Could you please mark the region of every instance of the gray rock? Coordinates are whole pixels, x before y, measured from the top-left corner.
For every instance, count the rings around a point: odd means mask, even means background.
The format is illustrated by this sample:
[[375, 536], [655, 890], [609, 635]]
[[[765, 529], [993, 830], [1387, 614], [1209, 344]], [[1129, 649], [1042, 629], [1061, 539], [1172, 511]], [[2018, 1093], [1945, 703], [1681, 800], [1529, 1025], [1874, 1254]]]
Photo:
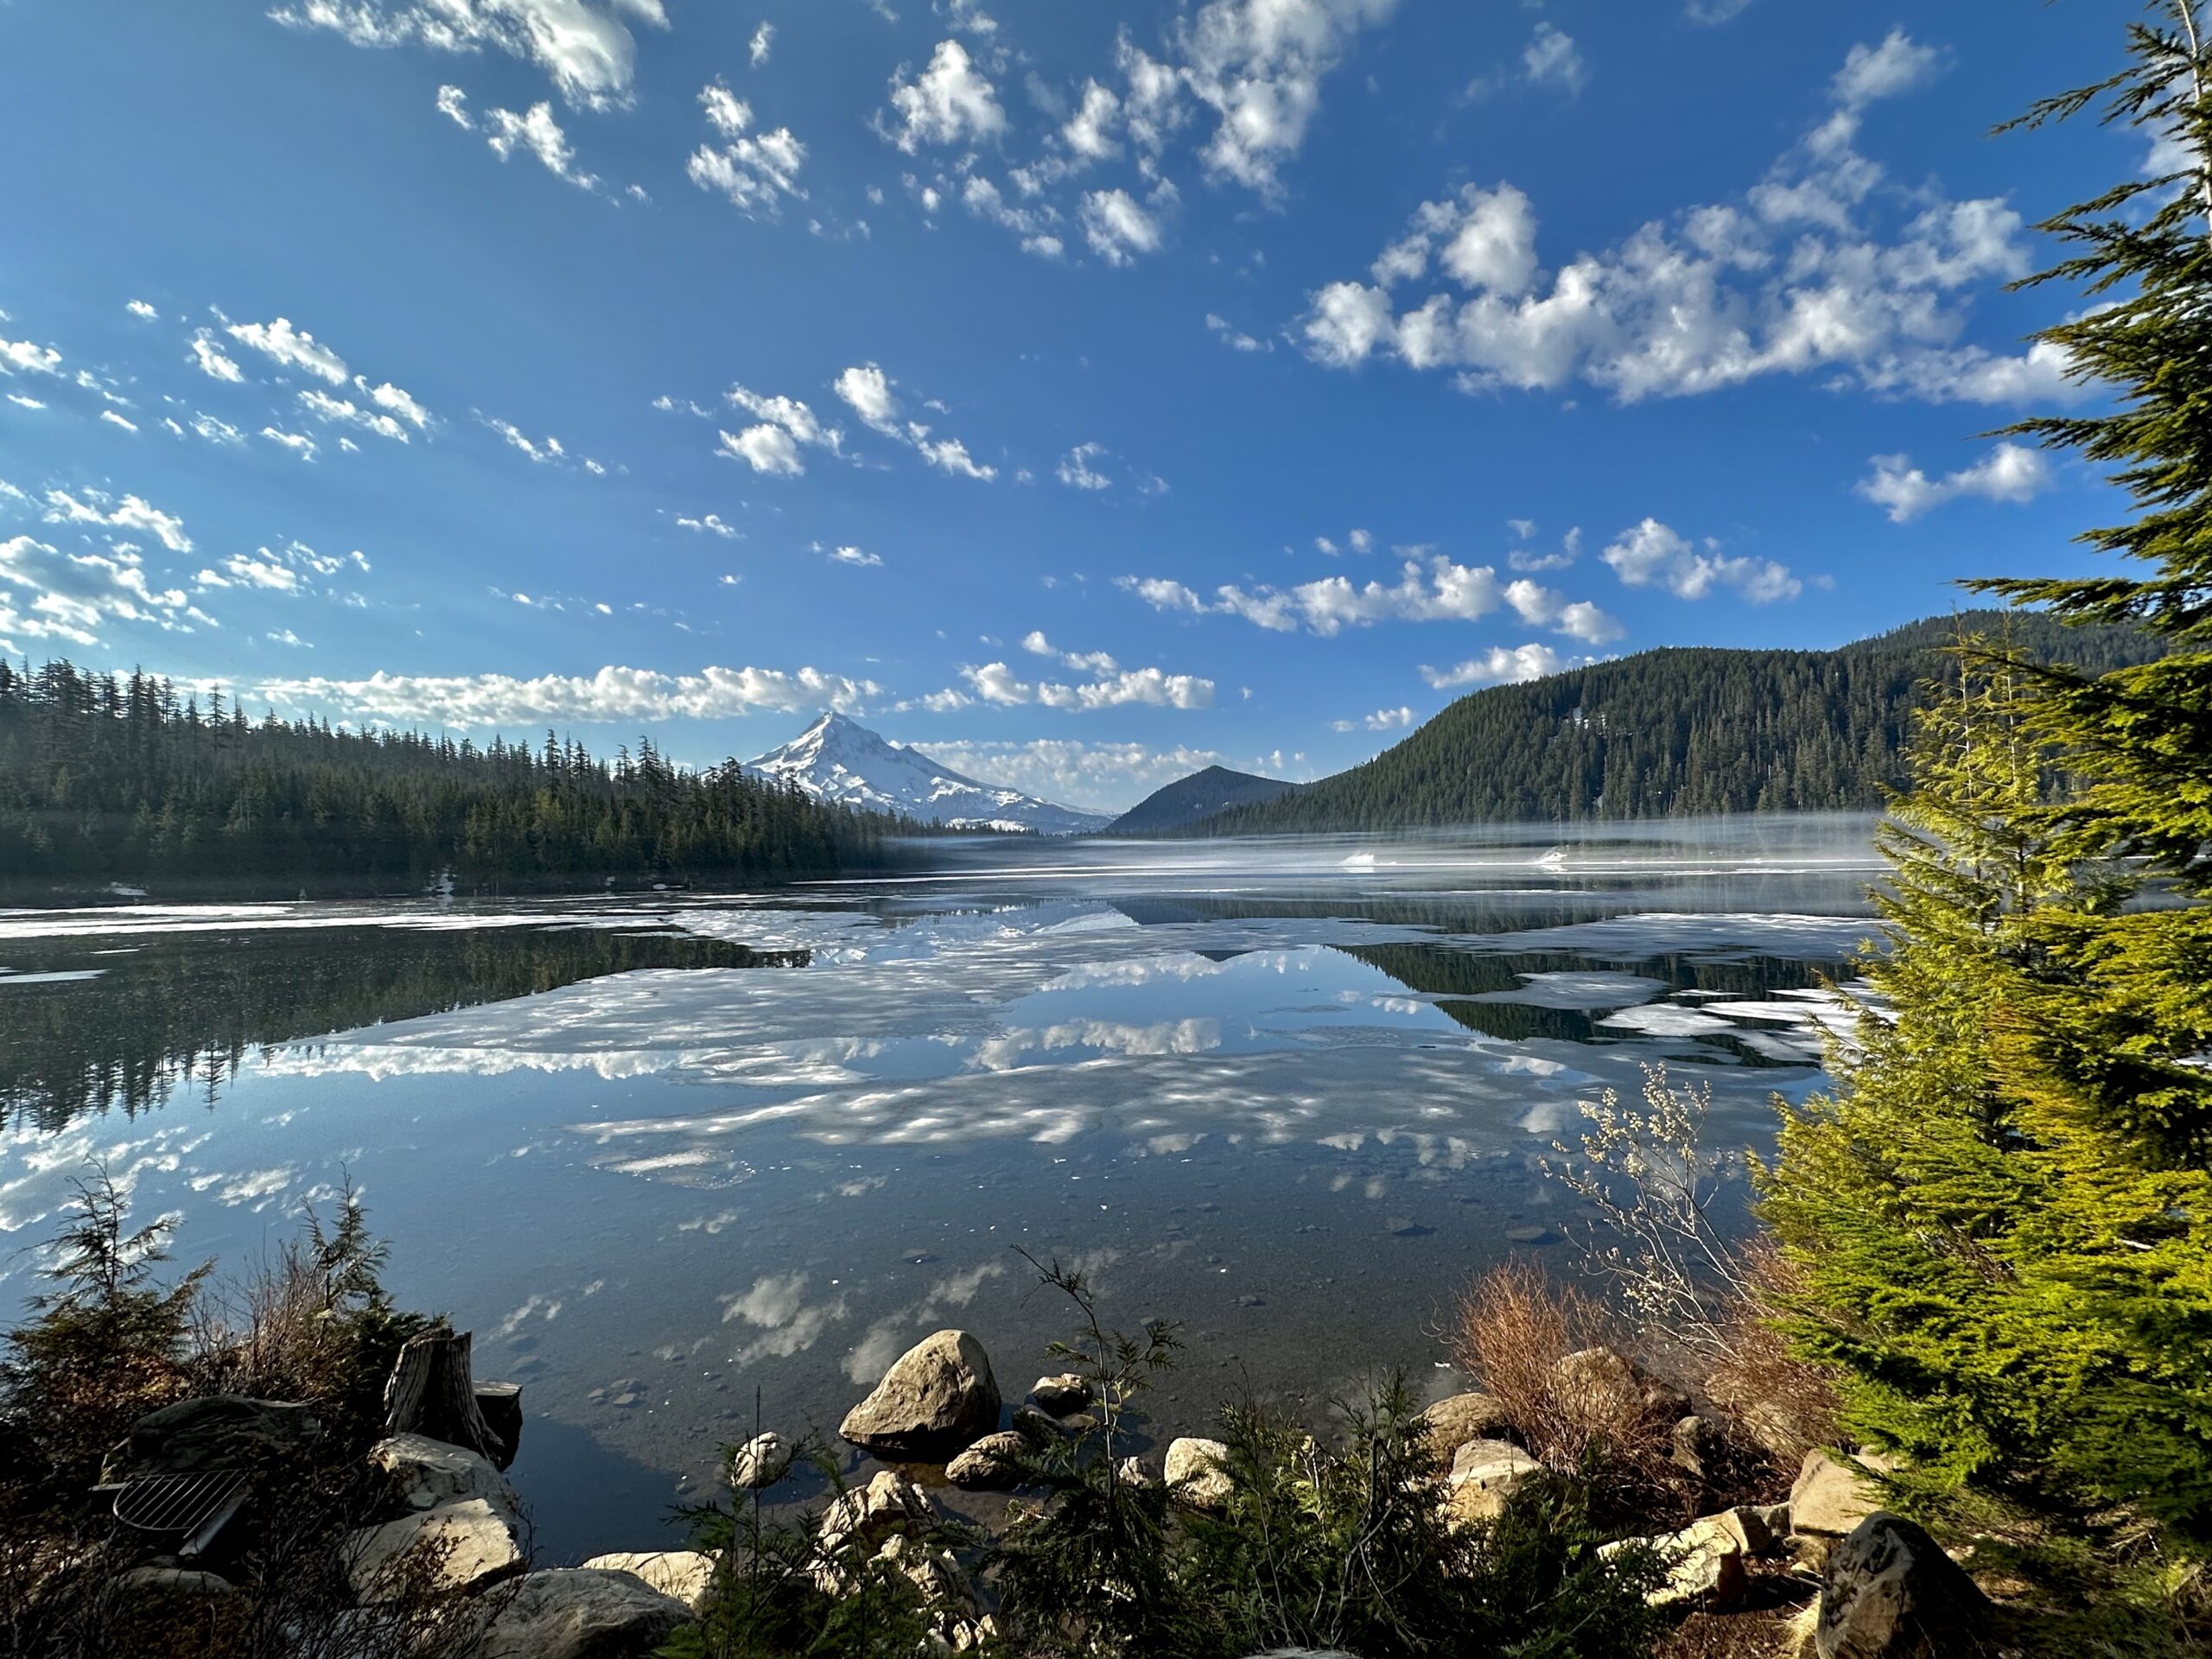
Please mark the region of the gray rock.
[[844, 1439], [872, 1451], [925, 1457], [956, 1454], [995, 1427], [1002, 1402], [987, 1353], [973, 1335], [947, 1329], [931, 1335], [895, 1362], [869, 1396], [846, 1415], [839, 1433]]
[[938, 1512], [920, 1487], [892, 1470], [878, 1471], [866, 1487], [849, 1491], [832, 1502], [824, 1513], [817, 1534], [823, 1550], [835, 1553], [857, 1538], [874, 1547], [889, 1535], [916, 1525], [928, 1525], [938, 1520]]
[[1056, 1417], [1065, 1416], [1082, 1410], [1090, 1404], [1093, 1395], [1090, 1386], [1081, 1376], [1069, 1373], [1039, 1379], [1032, 1389], [1030, 1397], [1039, 1408]]
[[1030, 1443], [1021, 1433], [1008, 1431], [986, 1435], [950, 1461], [946, 1467], [947, 1478], [955, 1485], [966, 1490], [1002, 1490], [1017, 1484], [1020, 1458], [1028, 1450]]
[[1065, 1438], [1068, 1431], [1053, 1417], [1033, 1407], [1024, 1405], [1014, 1408], [1010, 1418], [1012, 1430], [1037, 1446], [1046, 1446]]
[[761, 1433], [734, 1451], [728, 1471], [732, 1485], [740, 1490], [760, 1490], [780, 1482], [789, 1471], [794, 1460], [793, 1450], [773, 1431]]
[[321, 1423], [307, 1405], [230, 1395], [213, 1395], [177, 1402], [141, 1417], [103, 1462], [102, 1478], [109, 1483], [139, 1476], [224, 1470], [258, 1470], [308, 1456], [321, 1432]]
[[1449, 1459], [1460, 1446], [1475, 1440], [1497, 1438], [1514, 1428], [1502, 1405], [1490, 1394], [1471, 1390], [1435, 1402], [1424, 1409], [1420, 1420], [1427, 1433], [1432, 1448], [1439, 1458]]
[[1618, 1421], [1632, 1420], [1644, 1410], [1644, 1387], [1629, 1360], [1613, 1350], [1601, 1346], [1571, 1352], [1557, 1362], [1553, 1382], [1564, 1404], [1579, 1416], [1595, 1421]]
[[1864, 1519], [1880, 1510], [1880, 1489], [1867, 1475], [1816, 1450], [1806, 1453], [1789, 1498], [1792, 1531], [1802, 1535], [1840, 1538], [1853, 1532]]
[[492, 1462], [474, 1451], [410, 1433], [388, 1437], [370, 1448], [368, 1461], [391, 1478], [402, 1501], [410, 1510], [427, 1510], [473, 1499], [481, 1499], [512, 1516], [516, 1513], [516, 1496]]
[[212, 1572], [155, 1566], [141, 1566], [122, 1573], [113, 1583], [117, 1593], [130, 1598], [198, 1597], [202, 1598], [225, 1598], [240, 1595], [238, 1586]]
[[1224, 1509], [1234, 1490], [1229, 1477], [1221, 1466], [1229, 1454], [1226, 1445], [1216, 1440], [1183, 1437], [1172, 1442], [1166, 1451], [1164, 1465], [1166, 1484], [1175, 1499], [1192, 1508], [1211, 1511]]
[[1541, 1465], [1519, 1447], [1501, 1440], [1479, 1439], [1457, 1450], [1448, 1480], [1446, 1508], [1450, 1519], [1463, 1523], [1495, 1519], [1513, 1491], [1541, 1471]]
[[1829, 1559], [1820, 1601], [1814, 1649], [1821, 1659], [1954, 1659], [1980, 1651], [1980, 1640], [1987, 1634], [1991, 1606], [1967, 1575], [1921, 1527], [1894, 1515], [1879, 1510], [1865, 1518], [1834, 1551]]
[[1677, 1608], [1695, 1605], [1710, 1607], [1725, 1605], [1742, 1597], [1747, 1581], [1740, 1539], [1721, 1517], [1706, 1517], [1675, 1533], [1646, 1538], [1622, 1540], [1599, 1547], [1600, 1558], [1610, 1559], [1634, 1544], [1643, 1543], [1658, 1553], [1669, 1564], [1668, 1581], [1646, 1592], [1645, 1601], [1654, 1607]]
[[512, 1515], [483, 1498], [473, 1498], [410, 1515], [378, 1527], [359, 1529], [349, 1535], [346, 1552], [350, 1581], [358, 1598], [365, 1602], [396, 1601], [422, 1588], [466, 1591], [520, 1570], [526, 1560]]
[[490, 1621], [479, 1659], [645, 1659], [692, 1618], [683, 1603], [655, 1589], [629, 1572], [575, 1568], [543, 1570], [524, 1576]]
[[694, 1614], [703, 1614], [711, 1600], [715, 1587], [715, 1563], [712, 1556], [695, 1550], [641, 1553], [615, 1553], [588, 1559], [581, 1565], [584, 1570], [629, 1573], [652, 1588], [683, 1604]]

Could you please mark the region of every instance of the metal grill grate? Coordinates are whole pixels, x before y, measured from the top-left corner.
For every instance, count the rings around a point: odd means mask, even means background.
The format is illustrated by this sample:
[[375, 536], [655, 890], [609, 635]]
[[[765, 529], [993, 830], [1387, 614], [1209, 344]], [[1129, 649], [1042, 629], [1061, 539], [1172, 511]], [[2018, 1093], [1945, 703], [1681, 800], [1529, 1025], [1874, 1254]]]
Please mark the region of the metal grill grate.
[[187, 1535], [181, 1553], [190, 1554], [203, 1548], [246, 1500], [250, 1477], [242, 1471], [207, 1471], [141, 1478], [129, 1481], [116, 1496], [112, 1510], [118, 1521], [138, 1531]]

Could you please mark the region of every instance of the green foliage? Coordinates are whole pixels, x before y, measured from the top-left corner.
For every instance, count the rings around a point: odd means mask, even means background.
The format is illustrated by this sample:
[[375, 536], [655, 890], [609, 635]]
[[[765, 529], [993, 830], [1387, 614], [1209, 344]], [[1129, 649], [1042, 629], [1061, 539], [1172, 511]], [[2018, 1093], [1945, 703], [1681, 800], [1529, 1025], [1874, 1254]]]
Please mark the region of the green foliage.
[[557, 882], [590, 875], [682, 874], [766, 882], [880, 859], [883, 836], [922, 827], [825, 804], [747, 774], [734, 760], [700, 773], [679, 770], [648, 741], [610, 764], [549, 734], [542, 752], [495, 740], [486, 747], [416, 733], [341, 732], [317, 721], [249, 722], [241, 707], [180, 702], [169, 683], [134, 673], [124, 682], [56, 662], [19, 672], [0, 662], [0, 869], [35, 879], [315, 878], [340, 882], [426, 881], [449, 869], [462, 880]]
[[[1662, 648], [1527, 683], [1489, 688], [1460, 699], [1376, 759], [1268, 804], [1233, 808], [1173, 832], [1202, 835], [1431, 828], [1499, 820], [1616, 819], [1756, 810], [1875, 809], [1903, 779], [1910, 721], [1947, 624], [1928, 621], [1833, 652]], [[2032, 656], [2100, 669], [2156, 656], [2164, 646], [2133, 628], [2071, 629], [2028, 613], [2011, 624], [2017, 645]]]

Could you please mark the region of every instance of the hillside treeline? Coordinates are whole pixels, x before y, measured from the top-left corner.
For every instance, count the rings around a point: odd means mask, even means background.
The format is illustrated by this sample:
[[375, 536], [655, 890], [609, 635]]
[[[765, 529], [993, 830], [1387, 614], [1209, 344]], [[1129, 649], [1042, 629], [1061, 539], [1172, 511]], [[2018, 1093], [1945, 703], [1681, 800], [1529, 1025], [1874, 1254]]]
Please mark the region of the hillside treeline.
[[677, 768], [647, 740], [610, 761], [549, 734], [543, 748], [408, 733], [341, 731], [316, 720], [255, 719], [214, 693], [204, 709], [164, 679], [93, 674], [62, 660], [19, 671], [0, 662], [0, 878], [137, 881], [157, 878], [428, 880], [449, 869], [461, 882], [556, 882], [585, 877], [700, 876], [753, 884], [879, 861], [884, 838], [919, 826], [825, 804], [745, 773], [734, 760], [700, 772]]
[[1175, 833], [1215, 835], [1410, 829], [1510, 820], [1619, 819], [1728, 812], [1876, 809], [1908, 773], [1905, 750], [1912, 715], [1938, 663], [1936, 649], [1967, 628], [2007, 639], [2026, 655], [2097, 672], [2156, 658], [2161, 646], [2128, 627], [2069, 628], [2041, 614], [1985, 612], [1916, 624], [1834, 652], [1670, 648], [1656, 650], [1522, 684], [1486, 689], [1458, 701], [1376, 759], [1270, 803], [1230, 809]]

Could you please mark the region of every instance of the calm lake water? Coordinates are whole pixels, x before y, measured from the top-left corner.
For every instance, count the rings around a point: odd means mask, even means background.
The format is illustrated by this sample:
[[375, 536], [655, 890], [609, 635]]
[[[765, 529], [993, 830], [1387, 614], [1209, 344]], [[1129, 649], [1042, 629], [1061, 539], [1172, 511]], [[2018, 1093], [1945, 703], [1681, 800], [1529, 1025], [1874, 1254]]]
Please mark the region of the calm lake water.
[[1713, 1084], [1719, 1132], [1738, 1145], [1771, 1138], [1771, 1098], [1818, 1087], [1822, 992], [1871, 928], [1864, 890], [1878, 872], [1864, 817], [1802, 817], [1279, 843], [950, 842], [928, 874], [774, 895], [165, 906], [0, 913], [0, 1315], [17, 1313], [72, 1177], [102, 1159], [144, 1217], [175, 1213], [178, 1260], [241, 1264], [270, 1249], [349, 1173], [392, 1249], [392, 1290], [476, 1332], [480, 1375], [521, 1380], [531, 1419], [517, 1478], [551, 1557], [658, 1544], [669, 1503], [709, 1489], [716, 1446], [767, 1427], [830, 1429], [906, 1344], [945, 1324], [976, 1332], [1015, 1402], [1068, 1319], [1018, 1251], [1089, 1268], [1111, 1319], [1180, 1319], [1188, 1349], [1153, 1405], [1162, 1433], [1203, 1430], [1220, 1402], [1247, 1393], [1312, 1412], [1382, 1368], [1402, 1368], [1429, 1395], [1459, 1389], [1436, 1333], [1468, 1275], [1518, 1249], [1569, 1268], [1574, 1213], [1535, 1160], [1603, 1089], [1632, 1095], [1649, 1061]]

